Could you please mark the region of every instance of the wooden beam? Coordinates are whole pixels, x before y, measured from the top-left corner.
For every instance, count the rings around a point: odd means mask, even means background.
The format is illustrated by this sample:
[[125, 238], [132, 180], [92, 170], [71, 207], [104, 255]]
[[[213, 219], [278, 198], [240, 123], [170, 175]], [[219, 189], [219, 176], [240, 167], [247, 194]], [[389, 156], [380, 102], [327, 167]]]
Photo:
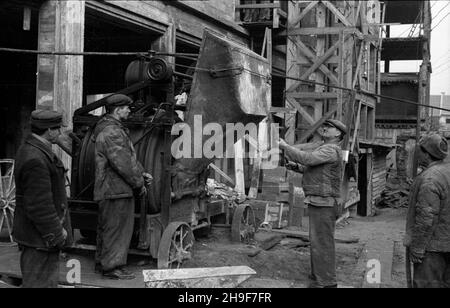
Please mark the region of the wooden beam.
[[308, 123], [312, 125], [316, 122], [312, 116], [305, 110], [301, 104], [294, 99], [288, 97], [285, 99], [290, 102], [292, 106], [294, 106], [297, 110], [304, 118]]
[[355, 123], [354, 131], [351, 144], [350, 147], [350, 153], [353, 153], [354, 147], [356, 143], [356, 139], [357, 139], [360, 122], [360, 119], [362, 103], [360, 100], [358, 106], [357, 117]]
[[359, 53], [357, 65], [353, 81], [352, 86], [352, 88], [355, 88], [357, 82], [359, 77], [361, 76], [361, 71], [360, 73], [364, 49], [364, 42], [361, 42], [360, 51]]
[[280, 3], [274, 2], [275, 3], [270, 3], [252, 4], [248, 4], [236, 5], [236, 9], [254, 9], [275, 8], [281, 8]]
[[357, 28], [332, 27], [322, 27], [320, 28], [291, 28], [280, 33], [279, 36], [291, 36], [312, 35], [337, 35], [344, 31], [348, 32], [352, 32], [357, 30]]
[[236, 181], [235, 190], [240, 194], [245, 195], [245, 183], [244, 168], [243, 164], [244, 152], [244, 143], [243, 139], [241, 139], [235, 144], [234, 148], [235, 158], [234, 157], [235, 165], [235, 177]]
[[293, 98], [302, 99], [312, 99], [316, 100], [331, 99], [336, 99], [338, 98], [338, 94], [334, 92], [290, 92], [285, 95], [289, 98], [295, 99]]
[[306, 15], [320, 2], [318, 1], [311, 1], [308, 5], [300, 14], [300, 15], [288, 26], [293, 28], [297, 26]]
[[[302, 42], [298, 40], [299, 49], [304, 55], [308, 57], [312, 64], [317, 60], [317, 58], [313, 52]], [[334, 73], [329, 70], [326, 66], [322, 64], [322, 65], [319, 66], [319, 68], [330, 80], [334, 85], [338, 85], [339, 84], [339, 80], [338, 79], [334, 74]]]
[[331, 3], [328, 1], [324, 1], [320, 1], [339, 19], [345, 26], [349, 27], [353, 26], [351, 22], [349, 22], [345, 16]]
[[235, 186], [236, 185], [234, 181], [223, 171], [213, 163], [212, 163], [208, 166], [210, 167], [219, 175], [226, 180], [233, 186]]
[[[324, 65], [325, 61], [330, 57], [332, 56], [334, 52], [338, 49], [340, 45], [340, 43], [338, 40], [336, 44], [335, 44], [330, 48], [324, 54], [318, 58], [317, 59], [313, 64], [300, 78], [301, 79], [306, 79], [322, 65]], [[315, 80], [322, 83], [325, 81], [323, 80]]]
[[252, 167], [251, 183], [248, 195], [248, 198], [252, 199], [256, 199], [257, 197], [260, 184], [259, 182], [261, 173], [262, 155], [268, 148], [268, 124], [267, 120], [263, 120], [258, 126], [258, 141], [254, 140], [251, 140], [250, 136], [248, 135], [245, 136], [248, 141], [252, 146], [256, 148], [257, 152], [257, 157], [255, 158], [253, 168]]
[[306, 132], [304, 133], [298, 142], [299, 143], [305, 143], [309, 137], [313, 135], [317, 130], [319, 128], [329, 119], [336, 113], [337, 109], [336, 105], [335, 107], [334, 107], [318, 121]]
[[[37, 59], [37, 84], [36, 109], [51, 109], [63, 112], [63, 122], [70, 130], [72, 127], [72, 119], [74, 111], [82, 106], [83, 96], [83, 57], [75, 56], [61, 56], [39, 55]], [[84, 44], [85, 6], [85, 1], [47, 1], [42, 4], [39, 14], [38, 49], [44, 51], [52, 51], [84, 52]], [[64, 153], [62, 149], [57, 149], [57, 154], [61, 159], [66, 167], [71, 167], [71, 157]]]

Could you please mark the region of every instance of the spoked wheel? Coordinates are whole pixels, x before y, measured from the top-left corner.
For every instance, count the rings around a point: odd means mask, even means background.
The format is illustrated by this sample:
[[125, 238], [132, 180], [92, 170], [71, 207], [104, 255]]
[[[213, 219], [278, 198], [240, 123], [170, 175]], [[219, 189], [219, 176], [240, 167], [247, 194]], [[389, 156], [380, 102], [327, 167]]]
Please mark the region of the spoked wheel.
[[191, 259], [192, 255], [191, 250], [194, 243], [194, 235], [189, 225], [182, 222], [172, 222], [165, 230], [161, 239], [158, 251], [158, 269], [167, 269], [180, 268], [183, 261]]
[[238, 205], [234, 211], [231, 229], [232, 235], [232, 240], [235, 242], [249, 243], [253, 239], [256, 232], [257, 228], [255, 220], [255, 216], [252, 208], [248, 205]]
[[16, 203], [15, 196], [15, 191], [16, 191], [13, 173], [14, 169], [14, 160], [0, 160], [0, 232], [4, 229], [5, 224], [9, 234], [10, 241], [13, 242], [12, 231], [12, 227], [15, 207]]

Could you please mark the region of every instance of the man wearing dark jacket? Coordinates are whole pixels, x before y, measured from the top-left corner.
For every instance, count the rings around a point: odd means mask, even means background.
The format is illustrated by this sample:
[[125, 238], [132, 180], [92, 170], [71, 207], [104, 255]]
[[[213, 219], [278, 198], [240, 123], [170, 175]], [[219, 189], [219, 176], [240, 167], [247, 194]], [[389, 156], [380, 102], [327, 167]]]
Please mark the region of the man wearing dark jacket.
[[105, 277], [115, 279], [135, 279], [134, 275], [125, 269], [129, 247], [133, 233], [134, 223], [135, 203], [134, 194], [143, 196], [146, 192], [145, 183], [151, 181], [151, 175], [144, 172], [143, 168], [137, 160], [135, 150], [128, 134], [128, 129], [123, 125], [122, 121], [128, 118], [130, 111], [129, 105], [133, 102], [128, 96], [117, 94], [108, 98], [106, 106], [107, 114], [98, 122], [94, 131], [93, 140], [95, 144], [95, 177], [94, 198], [99, 204], [99, 215], [97, 236], [96, 270], [102, 272]]
[[279, 145], [280, 149], [285, 151], [285, 155], [289, 162], [287, 167], [304, 174], [302, 186], [306, 197], [305, 202], [308, 206], [310, 232], [311, 276], [311, 287], [326, 288], [333, 288], [337, 287], [335, 259], [335, 247], [334, 236], [337, 213], [336, 209], [341, 197], [341, 187], [343, 167], [342, 151], [340, 145], [343, 137], [347, 132], [346, 126], [338, 120], [327, 120], [322, 128], [322, 138], [324, 143], [311, 152], [301, 151], [294, 147], [289, 145], [282, 138]]
[[63, 164], [52, 151], [52, 144], [56, 144], [61, 133], [62, 116], [59, 112], [39, 110], [33, 112], [31, 116], [31, 127], [32, 133], [26, 139], [25, 143], [20, 147], [16, 156], [16, 161], [14, 173], [16, 186], [16, 205], [13, 228], [13, 235], [15, 240], [21, 248], [21, 257], [20, 264], [23, 282], [22, 286], [26, 288], [48, 288], [57, 287], [59, 272], [59, 257], [61, 249], [66, 245], [70, 245], [72, 241], [72, 233], [67, 205], [67, 199], [65, 185], [65, 169]]
[[446, 140], [437, 134], [432, 134], [422, 138], [419, 144], [419, 163], [425, 169], [415, 180], [411, 189], [406, 227], [405, 246], [409, 248], [410, 259], [414, 266], [413, 288], [450, 288], [450, 164], [443, 161], [448, 156], [448, 145]]

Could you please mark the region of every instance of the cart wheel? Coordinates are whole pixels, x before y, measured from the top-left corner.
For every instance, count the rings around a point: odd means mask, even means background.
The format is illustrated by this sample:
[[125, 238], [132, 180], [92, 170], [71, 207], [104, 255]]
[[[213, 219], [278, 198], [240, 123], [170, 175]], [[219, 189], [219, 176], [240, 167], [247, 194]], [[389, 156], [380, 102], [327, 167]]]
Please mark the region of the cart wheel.
[[232, 241], [237, 242], [249, 243], [251, 239], [253, 239], [256, 232], [257, 228], [255, 220], [255, 216], [252, 208], [248, 205], [238, 205], [234, 211], [231, 229], [232, 235]]
[[15, 191], [16, 191], [13, 173], [14, 167], [14, 160], [0, 160], [0, 233], [6, 224], [9, 235], [10, 241], [13, 242], [12, 229], [16, 199]]
[[183, 261], [191, 259], [191, 252], [194, 242], [194, 235], [189, 225], [182, 222], [173, 222], [166, 228], [163, 234], [159, 246], [157, 263], [158, 261], [158, 269], [164, 269], [179, 268], [183, 262]]

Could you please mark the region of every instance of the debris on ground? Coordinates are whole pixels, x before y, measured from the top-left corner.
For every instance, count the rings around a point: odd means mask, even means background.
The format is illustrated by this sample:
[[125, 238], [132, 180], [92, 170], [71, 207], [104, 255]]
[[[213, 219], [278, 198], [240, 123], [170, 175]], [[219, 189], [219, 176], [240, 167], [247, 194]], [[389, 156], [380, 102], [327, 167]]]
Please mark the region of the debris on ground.
[[[273, 230], [273, 232], [283, 234], [287, 236], [288, 237], [298, 238], [302, 240], [302, 241], [309, 242], [309, 232], [302, 231], [286, 230]], [[359, 238], [353, 237], [349, 237], [335, 236], [335, 241], [336, 243], [347, 244], [355, 244], [359, 242]]]
[[379, 206], [381, 207], [400, 208], [404, 208], [408, 207], [410, 189], [412, 182], [409, 178], [406, 182], [395, 184], [397, 183], [387, 183], [385, 191], [382, 192], [381, 199]]
[[218, 182], [213, 179], [208, 179], [207, 182], [207, 193], [211, 198], [218, 199], [219, 199], [236, 202], [236, 203], [240, 204], [246, 201], [246, 199], [245, 195], [240, 194], [235, 190], [229, 186], [225, 184]]

